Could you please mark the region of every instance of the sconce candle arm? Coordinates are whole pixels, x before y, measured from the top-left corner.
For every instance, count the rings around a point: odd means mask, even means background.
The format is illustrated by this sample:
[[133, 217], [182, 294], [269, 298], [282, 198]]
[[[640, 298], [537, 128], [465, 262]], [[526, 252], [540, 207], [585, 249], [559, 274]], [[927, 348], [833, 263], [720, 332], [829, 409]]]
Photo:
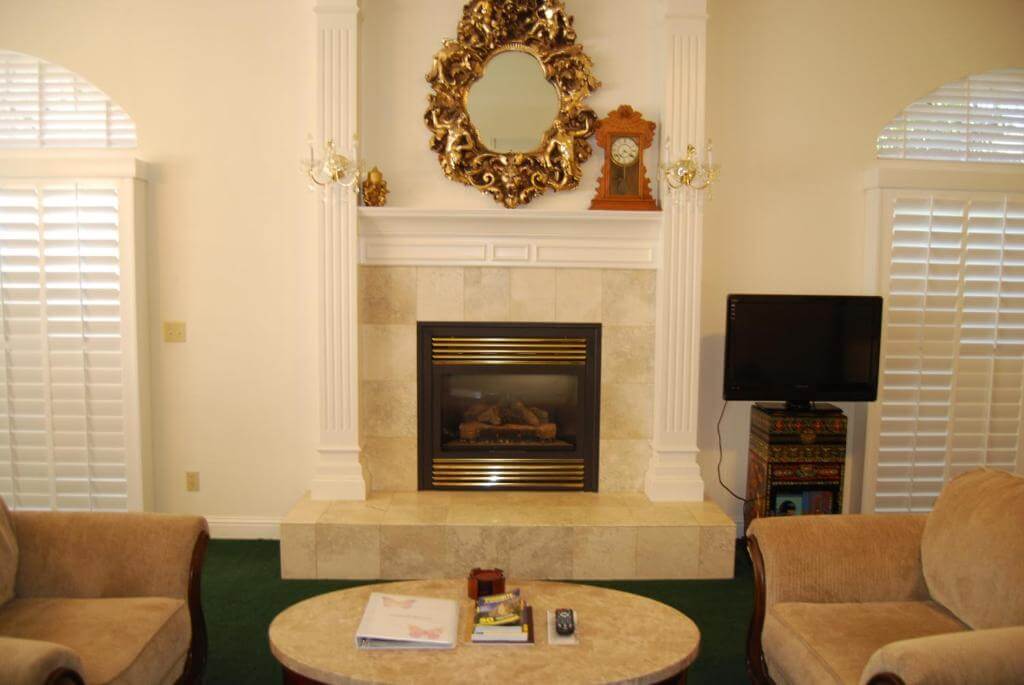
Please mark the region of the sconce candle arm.
[[[685, 157], [680, 158], [661, 165], [662, 174], [670, 190], [675, 192], [685, 188], [694, 191], [702, 191], [710, 188], [717, 178], [720, 169], [712, 163], [712, 144], [708, 141], [705, 158], [708, 162], [704, 163], [698, 161], [696, 147], [692, 144], [687, 144]], [[666, 138], [665, 145], [665, 158], [670, 160], [671, 148], [671, 142]]]
[[346, 188], [351, 188], [357, 184], [361, 176], [361, 163], [356, 156], [356, 142], [352, 142], [352, 156], [348, 157], [337, 151], [333, 140], [329, 139], [325, 142], [323, 157], [318, 159], [315, 155], [312, 140], [309, 145], [309, 159], [303, 166], [307, 175], [314, 184], [321, 187], [326, 187], [336, 184]]

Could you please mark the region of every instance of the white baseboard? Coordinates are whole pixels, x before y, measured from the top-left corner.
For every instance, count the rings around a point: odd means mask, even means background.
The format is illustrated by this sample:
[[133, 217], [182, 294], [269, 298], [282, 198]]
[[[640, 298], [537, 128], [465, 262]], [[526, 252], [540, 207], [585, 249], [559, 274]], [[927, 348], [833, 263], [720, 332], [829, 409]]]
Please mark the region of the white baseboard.
[[271, 539], [276, 540], [280, 538], [280, 517], [269, 517], [230, 515], [210, 515], [205, 517], [208, 523], [211, 537], [215, 539]]

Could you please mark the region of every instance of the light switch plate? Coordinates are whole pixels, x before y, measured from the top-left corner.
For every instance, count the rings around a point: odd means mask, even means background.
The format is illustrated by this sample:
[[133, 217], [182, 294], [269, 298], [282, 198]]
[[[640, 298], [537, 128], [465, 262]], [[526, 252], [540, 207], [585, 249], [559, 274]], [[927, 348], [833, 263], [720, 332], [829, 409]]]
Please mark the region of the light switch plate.
[[184, 343], [186, 340], [186, 323], [178, 321], [165, 321], [163, 324], [163, 338], [165, 342], [172, 343]]
[[200, 488], [199, 481], [199, 471], [188, 471], [186, 474], [186, 491], [191, 492], [198, 492]]

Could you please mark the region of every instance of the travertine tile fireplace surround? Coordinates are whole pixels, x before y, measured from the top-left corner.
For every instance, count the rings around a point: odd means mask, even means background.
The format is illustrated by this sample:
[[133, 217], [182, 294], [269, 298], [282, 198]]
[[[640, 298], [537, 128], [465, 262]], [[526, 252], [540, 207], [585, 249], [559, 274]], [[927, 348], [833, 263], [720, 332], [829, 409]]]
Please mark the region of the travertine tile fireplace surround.
[[[336, 189], [320, 211], [320, 437], [310, 492], [284, 519], [281, 530], [282, 574], [289, 578], [394, 578], [462, 576], [473, 566], [498, 566], [519, 578], [686, 578], [731, 576], [736, 524], [704, 497], [696, 456], [702, 210], [698, 204], [666, 201], [661, 212], [628, 212], [485, 208], [446, 209], [402, 207], [358, 208], [347, 191]], [[600, 454], [598, 492], [417, 491], [416, 325], [418, 321], [567, 322], [601, 324]], [[679, 157], [687, 143], [704, 140], [704, 69], [706, 0], [666, 0], [658, 25], [663, 32], [664, 96], [658, 132], [671, 141], [670, 155]], [[347, 142], [356, 132], [358, 8], [357, 0], [317, 0], [320, 138]]]
[[600, 492], [641, 492], [651, 455], [654, 378], [655, 271], [635, 269], [362, 266], [360, 270], [360, 420], [363, 462], [369, 472], [370, 490], [385, 492], [417, 491], [416, 321], [544, 322], [601, 323], [601, 329]]

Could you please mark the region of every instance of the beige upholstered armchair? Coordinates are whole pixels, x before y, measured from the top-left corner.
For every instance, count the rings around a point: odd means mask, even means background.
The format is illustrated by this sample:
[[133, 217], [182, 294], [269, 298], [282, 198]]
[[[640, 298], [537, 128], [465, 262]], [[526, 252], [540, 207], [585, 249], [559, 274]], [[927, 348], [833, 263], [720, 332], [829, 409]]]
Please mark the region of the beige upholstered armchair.
[[200, 602], [200, 575], [209, 534], [203, 518], [154, 514], [10, 512], [0, 499], [0, 683], [7, 685], [75, 684], [163, 684], [199, 682], [206, 662], [206, 630]]
[[954, 479], [945, 488], [928, 515], [855, 515], [760, 518], [751, 525], [747, 539], [755, 576], [755, 612], [748, 636], [748, 673], [755, 683], [817, 684], [822, 683], [936, 685], [982, 683], [988, 685], [1024, 683], [1024, 479], [997, 471], [977, 470]]

